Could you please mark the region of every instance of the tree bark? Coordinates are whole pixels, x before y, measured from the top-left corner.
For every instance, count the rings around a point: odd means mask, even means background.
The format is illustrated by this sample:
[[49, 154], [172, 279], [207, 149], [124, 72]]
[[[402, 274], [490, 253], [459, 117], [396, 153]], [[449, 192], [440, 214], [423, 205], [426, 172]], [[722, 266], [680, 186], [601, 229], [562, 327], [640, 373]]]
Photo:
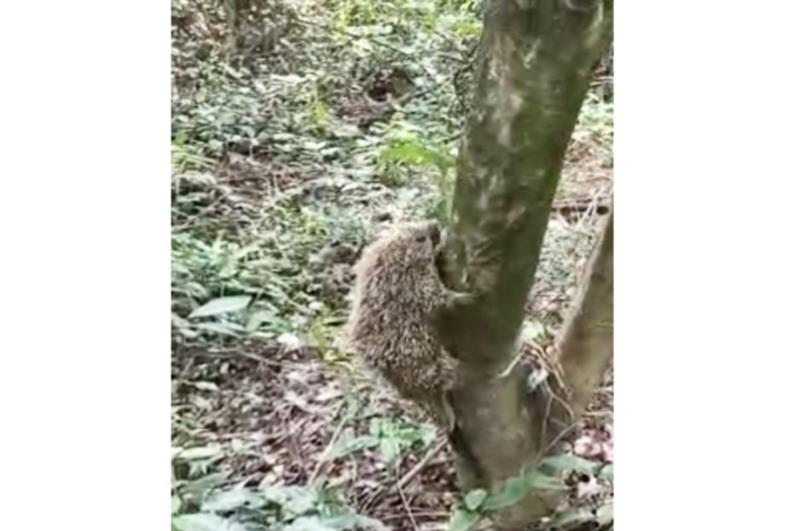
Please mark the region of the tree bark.
[[611, 211], [593, 255], [587, 265], [585, 277], [582, 282], [571, 313], [564, 325], [562, 337], [559, 342], [558, 359], [566, 382], [572, 394], [570, 400], [573, 412], [581, 412], [586, 408], [610, 363], [613, 353], [613, 212]]
[[[541, 403], [526, 393], [522, 368], [506, 370], [516, 355], [525, 302], [533, 280], [553, 198], [562, 168], [562, 161], [595, 66], [610, 42], [612, 27], [612, 1], [500, 0], [488, 2], [475, 79], [475, 94], [458, 160], [456, 186], [443, 263], [445, 282], [453, 289], [477, 294], [472, 304], [450, 309], [437, 322], [445, 345], [461, 362], [456, 386], [451, 396], [464, 447], [456, 448], [458, 469], [463, 487], [493, 489], [534, 461], [543, 448], [540, 433], [546, 414]], [[526, 498], [519, 506], [496, 514], [499, 529], [515, 529], [550, 510], [547, 498], [537, 495]], [[579, 354], [564, 359], [576, 360], [574, 369], [580, 372]]]

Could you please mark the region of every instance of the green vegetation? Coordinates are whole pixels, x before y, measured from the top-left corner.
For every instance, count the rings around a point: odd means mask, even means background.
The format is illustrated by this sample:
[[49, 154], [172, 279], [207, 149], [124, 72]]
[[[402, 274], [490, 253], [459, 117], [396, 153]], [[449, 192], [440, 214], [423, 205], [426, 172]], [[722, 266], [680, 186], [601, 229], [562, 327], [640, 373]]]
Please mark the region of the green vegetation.
[[[532, 476], [497, 493], [473, 492], [459, 499], [445, 449], [433, 457], [406, 493], [391, 487], [438, 443], [437, 431], [383, 391], [341, 351], [336, 339], [346, 313], [353, 259], [384, 221], [428, 217], [445, 221], [450, 210], [457, 149], [464, 118], [475, 47], [481, 30], [481, 2], [388, 0], [241, 1], [175, 0], [172, 5], [172, 230], [173, 530], [254, 529], [299, 530], [409, 528], [411, 519], [449, 522], [451, 529], [470, 529], [485, 513], [530, 483]], [[582, 111], [566, 173], [574, 176], [560, 193], [565, 201], [578, 196], [582, 209], [577, 223], [554, 218], [530, 305], [525, 344], [545, 350], [552, 341], [576, 281], [576, 273], [596, 236], [596, 210], [606, 196], [587, 191], [587, 183], [611, 181], [613, 102], [593, 94]]]

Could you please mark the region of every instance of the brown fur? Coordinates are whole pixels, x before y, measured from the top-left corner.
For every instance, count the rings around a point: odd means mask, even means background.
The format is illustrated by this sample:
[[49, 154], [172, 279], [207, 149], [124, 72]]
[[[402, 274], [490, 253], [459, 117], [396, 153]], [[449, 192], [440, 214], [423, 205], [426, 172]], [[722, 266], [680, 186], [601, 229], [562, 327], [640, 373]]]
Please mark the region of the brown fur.
[[433, 322], [435, 312], [449, 304], [453, 294], [441, 282], [435, 262], [439, 249], [439, 229], [434, 223], [409, 223], [394, 227], [367, 248], [355, 268], [357, 276], [353, 304], [346, 331], [350, 347], [361, 355], [369, 366], [376, 370], [392, 384], [403, 398], [414, 400], [441, 424], [451, 429], [454, 418], [445, 397], [446, 391], [450, 388], [456, 361], [448, 355], [438, 338]]

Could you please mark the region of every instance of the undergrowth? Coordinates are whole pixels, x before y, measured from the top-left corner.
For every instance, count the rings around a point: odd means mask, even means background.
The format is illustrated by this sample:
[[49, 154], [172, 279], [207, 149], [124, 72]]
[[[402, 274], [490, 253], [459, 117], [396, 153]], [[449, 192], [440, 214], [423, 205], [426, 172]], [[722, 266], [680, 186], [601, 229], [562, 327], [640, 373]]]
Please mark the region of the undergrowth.
[[[177, 0], [172, 3], [172, 272], [171, 277], [173, 346], [231, 346], [254, 340], [310, 345], [333, 367], [351, 366], [335, 347], [335, 336], [345, 316], [349, 266], [381, 221], [428, 217], [445, 222], [449, 213], [467, 78], [481, 26], [481, 1], [325, 0], [260, 2]], [[210, 468], [229, 454], [251, 450], [223, 443], [208, 447], [176, 448], [173, 459], [173, 526], [178, 529], [325, 529], [380, 528], [381, 522], [357, 514], [325, 477], [305, 485], [247, 486]], [[428, 425], [405, 426], [388, 419], [377, 419], [365, 437], [338, 440], [331, 459], [341, 458], [341, 452], [378, 452], [382, 462], [394, 462], [399, 453], [433, 443]], [[575, 136], [600, 147], [604, 157], [611, 159], [613, 103], [593, 94], [584, 106]], [[479, 494], [460, 505], [473, 519], [484, 511]], [[569, 254], [592, 240], [589, 234], [547, 255]], [[545, 275], [554, 284], [573, 282], [568, 270]], [[535, 321], [526, 328], [535, 339], [545, 327]], [[346, 252], [339, 260], [329, 253], [337, 249]]]

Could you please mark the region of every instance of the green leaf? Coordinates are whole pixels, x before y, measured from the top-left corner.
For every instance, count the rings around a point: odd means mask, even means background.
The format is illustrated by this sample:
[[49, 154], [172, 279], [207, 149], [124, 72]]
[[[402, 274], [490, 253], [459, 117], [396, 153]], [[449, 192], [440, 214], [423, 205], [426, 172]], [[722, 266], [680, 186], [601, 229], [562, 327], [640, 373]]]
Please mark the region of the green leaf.
[[207, 381], [195, 381], [190, 384], [197, 389], [203, 391], [218, 392], [219, 388], [215, 383]]
[[378, 417], [371, 418], [369, 431], [372, 436], [379, 438], [382, 436], [382, 419]]
[[594, 515], [590, 510], [583, 508], [571, 508], [558, 514], [551, 519], [549, 523], [549, 526], [557, 528], [563, 527], [569, 524], [584, 522], [589, 522], [594, 520]]
[[379, 444], [379, 440], [372, 436], [359, 436], [359, 437], [340, 440], [332, 449], [327, 456], [328, 459], [335, 459], [343, 457], [357, 451], [373, 447]]
[[525, 479], [528, 485], [536, 489], [547, 490], [566, 490], [567, 488], [563, 481], [561, 479], [547, 475], [535, 470], [532, 470], [525, 474]]
[[246, 331], [251, 332], [255, 331], [263, 324], [273, 324], [281, 320], [276, 317], [274, 313], [268, 310], [261, 310], [253, 313], [249, 318], [246, 325]]
[[598, 478], [602, 480], [611, 481], [613, 480], [613, 465], [609, 464], [601, 468], [598, 474]]
[[175, 495], [172, 495], [171, 500], [171, 514], [177, 514], [182, 506], [182, 502], [179, 496]]
[[456, 34], [457, 37], [472, 37], [479, 34], [481, 30], [480, 24], [472, 20], [459, 20], [452, 24], [451, 31]]
[[189, 328], [190, 324], [187, 320], [172, 312], [171, 315], [172, 322], [175, 327], [181, 329], [185, 328], [185, 329]]
[[424, 446], [429, 447], [436, 439], [438, 435], [438, 431], [436, 427], [431, 425], [426, 424], [421, 427], [420, 436]]
[[399, 443], [397, 439], [392, 438], [388, 437], [385, 437], [380, 440], [380, 450], [382, 458], [386, 463], [391, 464], [395, 462], [399, 454]]
[[524, 475], [506, 480], [499, 491], [490, 495], [485, 501], [484, 505], [484, 509], [488, 511], [494, 511], [514, 505], [520, 501], [529, 492], [529, 486]]
[[242, 296], [236, 296], [222, 297], [214, 299], [194, 310], [189, 316], [189, 318], [204, 317], [217, 315], [234, 312], [244, 309], [250, 304], [252, 297], [244, 295]]
[[450, 158], [422, 144], [416, 140], [400, 140], [382, 150], [379, 156], [379, 161], [401, 164], [407, 164], [423, 166], [431, 165], [441, 169], [446, 169], [450, 162]]
[[174, 517], [172, 522], [174, 528], [180, 531], [247, 531], [246, 527], [238, 522], [210, 513], [196, 513], [192, 514], [186, 514]]
[[231, 323], [204, 322], [196, 324], [195, 327], [200, 330], [204, 330], [209, 332], [237, 337], [245, 330], [238, 325]]
[[297, 519], [293, 522], [283, 528], [283, 531], [335, 531], [335, 528], [330, 527], [325, 523], [324, 523], [320, 517], [314, 516], [305, 516]]
[[561, 471], [574, 471], [589, 474], [593, 474], [599, 466], [597, 462], [592, 461], [570, 454], [561, 454], [542, 459], [541, 464], [555, 469]]
[[506, 480], [499, 491], [490, 495], [483, 504], [483, 509], [487, 511], [494, 511], [508, 507], [516, 504], [525, 497], [532, 488], [544, 490], [566, 490], [566, 487], [560, 479], [549, 476], [535, 470], [530, 470], [518, 476]]
[[613, 521], [613, 502], [606, 504], [597, 509], [597, 520], [600, 525], [605, 525]]
[[200, 499], [208, 492], [226, 481], [226, 473], [217, 473], [209, 474], [194, 480], [186, 482], [181, 490], [181, 494], [185, 497], [190, 497]]
[[349, 513], [331, 517], [321, 517], [321, 522], [328, 530], [352, 531], [360, 529], [364, 530], [385, 531], [387, 528], [379, 520], [356, 514]]
[[317, 506], [318, 501], [318, 495], [313, 489], [296, 486], [276, 486], [265, 488], [262, 494], [266, 500], [278, 505], [286, 511], [297, 516], [303, 515], [311, 511]]
[[222, 512], [234, 510], [245, 505], [253, 505], [260, 506], [264, 500], [259, 493], [241, 487], [225, 491], [213, 493], [202, 503], [201, 509], [205, 511], [214, 512]]
[[482, 489], [474, 489], [465, 495], [464, 500], [464, 505], [468, 510], [476, 513], [488, 496], [487, 490]]
[[194, 447], [180, 450], [175, 453], [174, 459], [184, 461], [208, 459], [220, 456], [223, 452], [222, 447], [215, 445], [217, 446]]
[[330, 133], [334, 136], [338, 138], [349, 138], [360, 137], [362, 136], [362, 132], [359, 127], [353, 124], [347, 124], [340, 122], [331, 128]]
[[475, 528], [481, 517], [481, 514], [476, 512], [466, 511], [462, 509], [459, 509], [452, 513], [448, 526], [448, 531], [469, 531]]

